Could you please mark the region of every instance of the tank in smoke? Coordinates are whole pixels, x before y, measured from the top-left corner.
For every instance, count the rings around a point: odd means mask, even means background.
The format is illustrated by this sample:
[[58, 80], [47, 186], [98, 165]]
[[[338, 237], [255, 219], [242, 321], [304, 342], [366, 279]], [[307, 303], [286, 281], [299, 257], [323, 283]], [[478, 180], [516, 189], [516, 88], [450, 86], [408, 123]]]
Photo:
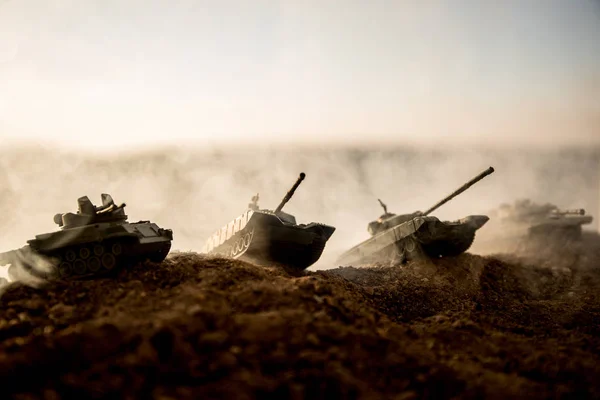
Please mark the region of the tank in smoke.
[[[86, 195], [78, 199], [78, 213], [69, 212], [55, 215], [54, 221], [61, 229], [57, 231], [38, 235], [23, 248], [0, 254], [0, 264], [20, 265], [34, 275], [46, 279], [72, 279], [100, 275], [121, 266], [127, 262], [135, 262], [147, 259], [158, 263], [164, 260], [170, 251], [173, 234], [170, 229], [164, 229], [149, 221], [128, 222], [124, 210], [125, 204], [116, 205], [109, 194], [101, 194], [102, 206], [95, 207]], [[49, 268], [37, 268], [41, 259], [48, 261]]]
[[342, 254], [337, 261], [339, 265], [352, 265], [390, 261], [397, 262], [403, 262], [419, 258], [428, 257], [454, 256], [462, 253], [469, 249], [475, 238], [475, 232], [479, 229], [490, 219], [486, 215], [471, 215], [457, 221], [441, 221], [437, 218], [428, 215], [444, 204], [460, 194], [479, 181], [494, 172], [494, 168], [490, 167], [424, 212], [417, 211], [413, 213], [397, 215], [387, 211], [387, 206], [378, 199], [384, 210], [383, 214], [376, 220], [369, 223], [367, 228], [371, 237]]
[[297, 188], [306, 176], [302, 172], [296, 182], [275, 210], [259, 209], [258, 204], [258, 194], [252, 198], [252, 202], [246, 211], [210, 236], [203, 247], [204, 253], [226, 256], [251, 262], [261, 265], [272, 264], [280, 264], [299, 270], [304, 270], [316, 262], [320, 257], [328, 240], [335, 231], [335, 227], [315, 222], [307, 224], [297, 224], [295, 216], [282, 211], [283, 206], [290, 200]]
[[561, 209], [557, 206], [549, 203], [541, 204], [533, 202], [529, 199], [519, 199], [513, 204], [503, 204], [492, 214], [497, 216], [498, 223], [506, 236], [519, 237], [527, 237], [536, 241], [548, 242], [557, 240], [561, 242], [568, 241], [579, 241], [582, 237], [583, 225], [591, 224], [593, 217], [586, 214], [584, 209]]

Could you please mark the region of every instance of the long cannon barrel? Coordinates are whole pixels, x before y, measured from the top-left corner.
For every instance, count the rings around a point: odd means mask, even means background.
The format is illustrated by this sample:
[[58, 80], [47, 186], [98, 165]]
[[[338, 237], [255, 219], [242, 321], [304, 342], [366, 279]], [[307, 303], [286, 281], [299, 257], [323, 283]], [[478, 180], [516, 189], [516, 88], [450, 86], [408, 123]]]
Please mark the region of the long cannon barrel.
[[423, 213], [423, 216], [426, 216], [432, 212], [452, 199], [465, 191], [473, 185], [487, 176], [494, 172], [494, 167], [490, 167], [469, 181], [433, 206]]
[[297, 188], [304, 179], [305, 177], [305, 173], [301, 172], [303, 173], [300, 173], [299, 177], [293, 186], [287, 193], [276, 209], [274, 213], [280, 212], [285, 204], [290, 200], [294, 193]]
[[583, 209], [566, 209], [564, 210], [558, 209], [554, 210], [553, 209], [552, 213], [558, 215], [581, 215], [581, 216], [585, 215], [585, 210]]

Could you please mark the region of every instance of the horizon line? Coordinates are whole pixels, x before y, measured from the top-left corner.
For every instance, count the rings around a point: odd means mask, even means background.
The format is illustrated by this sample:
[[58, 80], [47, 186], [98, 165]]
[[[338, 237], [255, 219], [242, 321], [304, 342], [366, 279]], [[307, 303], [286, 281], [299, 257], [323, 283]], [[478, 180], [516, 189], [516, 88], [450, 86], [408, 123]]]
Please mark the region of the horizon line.
[[514, 151], [533, 151], [542, 152], [571, 151], [600, 152], [600, 143], [564, 143], [556, 144], [548, 143], [540, 144], [529, 141], [493, 143], [489, 141], [481, 140], [465, 143], [461, 141], [441, 140], [419, 142], [410, 140], [400, 141], [385, 140], [375, 141], [354, 141], [326, 140], [321, 141], [263, 140], [231, 143], [199, 140], [195, 141], [181, 141], [177, 143], [159, 142], [131, 145], [126, 143], [125, 148], [117, 143], [112, 146], [78, 146], [77, 143], [65, 144], [63, 140], [39, 139], [0, 138], [0, 147], [1, 151], [10, 150], [18, 150], [22, 151], [38, 149], [45, 149], [62, 153], [78, 153], [88, 155], [133, 155], [143, 153], [154, 153], [162, 151], [184, 151], [193, 152], [204, 151], [221, 152], [246, 150], [290, 150], [294, 148], [306, 150], [317, 150], [321, 151], [334, 150], [390, 151], [404, 149], [410, 151], [454, 151], [458, 150], [491, 152], [507, 150]]

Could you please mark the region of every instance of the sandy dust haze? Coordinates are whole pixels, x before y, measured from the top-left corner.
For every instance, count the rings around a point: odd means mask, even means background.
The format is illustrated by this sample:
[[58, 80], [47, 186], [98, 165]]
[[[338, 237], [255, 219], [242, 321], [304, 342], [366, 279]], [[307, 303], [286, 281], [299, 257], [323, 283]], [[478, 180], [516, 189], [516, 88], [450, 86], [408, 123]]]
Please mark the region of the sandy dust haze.
[[[497, 171], [435, 212], [440, 219], [458, 219], [470, 214], [485, 214], [502, 203], [525, 197], [541, 202], [552, 202], [563, 208], [583, 208], [596, 219], [585, 229], [597, 229], [600, 210], [600, 152], [596, 150], [568, 150], [536, 151], [455, 149], [449, 150], [391, 148], [386, 150], [335, 148], [237, 148], [233, 150], [208, 150], [173, 147], [135, 153], [121, 152], [117, 155], [65, 152], [49, 146], [3, 147], [0, 162], [0, 229], [0, 250], [4, 251], [22, 246], [36, 234], [57, 230], [52, 218], [55, 213], [77, 210], [77, 197], [87, 195], [95, 203], [100, 203], [100, 193], [110, 193], [117, 202], [126, 202], [130, 222], [148, 219], [174, 231], [173, 249], [199, 251], [208, 236], [245, 209], [253, 194], [260, 193], [259, 206], [273, 210], [302, 171], [308, 175], [284, 210], [296, 216], [299, 223], [320, 222], [337, 227], [320, 260], [310, 269], [326, 269], [337, 267], [334, 262], [340, 253], [368, 237], [365, 225], [382, 213], [376, 198], [382, 198], [391, 212], [402, 213], [426, 209], [489, 166], [493, 166]], [[485, 232], [492, 232], [493, 220], [480, 230], [471, 251], [477, 253], [477, 244], [491, 238]]]
[[[399, 1], [234, 0], [202, 1], [0, 0], [0, 253], [21, 248], [36, 235], [58, 231], [54, 214], [77, 211], [77, 199], [84, 196], [100, 206], [102, 193], [109, 193], [117, 204], [125, 203], [129, 222], [149, 221], [174, 232], [170, 254], [163, 260], [125, 263], [111, 269], [109, 250], [122, 260], [129, 255], [104, 241], [101, 248], [81, 247], [102, 256], [104, 274], [87, 278], [71, 263], [77, 279], [46, 281], [31, 274], [52, 271], [51, 258], [22, 251], [1, 255], [0, 278], [0, 398], [28, 399], [328, 399], [600, 399], [600, 0], [481, 1], [463, 0]], [[319, 260], [303, 272], [200, 253], [208, 237], [245, 211], [254, 194], [260, 193], [259, 208], [274, 210], [303, 171], [307, 175], [283, 209], [301, 224], [318, 222], [336, 227]], [[473, 245], [462, 254], [398, 260], [420, 250], [403, 239], [393, 260], [365, 265], [337, 265], [338, 256], [370, 237], [366, 227], [383, 213], [377, 198], [395, 215], [424, 211], [491, 166], [496, 171], [429, 215], [451, 222], [471, 215], [488, 215], [491, 219], [477, 231]], [[494, 210], [523, 199], [564, 209], [584, 209], [594, 220], [580, 230], [560, 229], [551, 242], [549, 230], [511, 240]], [[437, 247], [452, 250], [467, 239], [456, 234]], [[87, 258], [89, 270], [97, 272], [98, 258]]]

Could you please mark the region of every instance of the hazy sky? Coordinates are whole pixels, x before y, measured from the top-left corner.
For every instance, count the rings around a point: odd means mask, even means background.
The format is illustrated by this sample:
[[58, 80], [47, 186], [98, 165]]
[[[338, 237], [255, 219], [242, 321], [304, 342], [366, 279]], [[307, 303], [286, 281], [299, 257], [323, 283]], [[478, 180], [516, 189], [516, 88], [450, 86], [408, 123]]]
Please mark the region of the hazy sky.
[[468, 142], [535, 142], [600, 144], [600, 0], [432, 0], [428, 1], [388, 0], [219, 0], [211, 1], [143, 0], [0, 0], [0, 139], [18, 136], [60, 141], [72, 145], [126, 146], [133, 143], [174, 142], [183, 139], [243, 143], [250, 140], [307, 141], [331, 140], [356, 141], [395, 141], [418, 140], [440, 143], [443, 136]]

